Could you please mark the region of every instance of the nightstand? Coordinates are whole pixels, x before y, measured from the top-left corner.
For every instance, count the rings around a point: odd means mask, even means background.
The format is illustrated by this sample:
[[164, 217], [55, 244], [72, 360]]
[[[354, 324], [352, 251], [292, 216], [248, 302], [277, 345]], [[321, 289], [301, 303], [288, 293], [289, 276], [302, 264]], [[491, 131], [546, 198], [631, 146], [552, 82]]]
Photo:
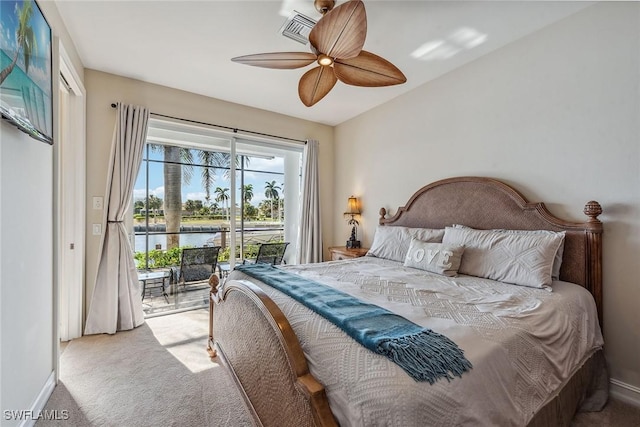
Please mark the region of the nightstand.
[[331, 260], [338, 260], [351, 259], [360, 257], [364, 256], [368, 252], [368, 248], [361, 248], [351, 249], [344, 246], [338, 247], [330, 247], [329, 250], [331, 254]]

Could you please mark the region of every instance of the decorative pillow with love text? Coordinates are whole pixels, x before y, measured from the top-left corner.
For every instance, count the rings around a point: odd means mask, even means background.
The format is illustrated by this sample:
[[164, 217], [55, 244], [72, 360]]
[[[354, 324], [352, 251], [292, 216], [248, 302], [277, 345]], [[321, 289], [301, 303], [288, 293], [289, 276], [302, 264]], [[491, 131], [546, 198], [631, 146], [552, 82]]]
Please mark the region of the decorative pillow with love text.
[[446, 276], [453, 277], [457, 275], [458, 270], [464, 250], [464, 246], [448, 246], [441, 243], [431, 243], [412, 238], [409, 249], [405, 258], [404, 266], [419, 269]]
[[423, 241], [434, 242], [441, 242], [444, 235], [444, 229], [434, 229], [412, 228], [401, 226], [378, 226], [375, 232], [373, 243], [366, 256], [372, 256], [391, 260], [399, 262], [403, 262], [406, 256], [412, 238], [416, 238]]

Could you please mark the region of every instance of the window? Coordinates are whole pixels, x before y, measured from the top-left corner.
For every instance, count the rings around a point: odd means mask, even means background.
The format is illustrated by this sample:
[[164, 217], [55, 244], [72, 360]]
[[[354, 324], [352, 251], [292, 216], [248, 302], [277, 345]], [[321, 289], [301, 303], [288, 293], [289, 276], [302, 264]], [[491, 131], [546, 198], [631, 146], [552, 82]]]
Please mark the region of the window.
[[297, 239], [302, 145], [275, 141], [241, 138], [205, 127], [151, 118], [147, 144], [134, 190], [132, 216], [132, 244], [138, 269], [145, 272], [167, 271], [171, 273], [172, 280], [145, 284], [145, 295], [142, 295], [145, 312], [149, 315], [204, 306], [208, 304], [208, 286], [207, 282], [186, 286], [178, 286], [176, 282], [182, 249], [188, 247], [221, 246], [218, 261], [236, 263], [255, 254], [260, 243], [279, 241], [286, 241], [290, 243], [285, 260], [292, 263]]

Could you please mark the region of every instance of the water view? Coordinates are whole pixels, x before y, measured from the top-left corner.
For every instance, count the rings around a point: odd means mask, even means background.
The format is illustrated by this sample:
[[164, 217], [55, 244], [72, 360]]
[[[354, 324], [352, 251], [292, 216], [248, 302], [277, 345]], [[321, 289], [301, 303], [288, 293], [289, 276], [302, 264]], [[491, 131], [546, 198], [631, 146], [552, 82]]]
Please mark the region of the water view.
[[[214, 242], [216, 237], [218, 242], [219, 242], [221, 238], [219, 233], [197, 233], [193, 234], [182, 234], [180, 237], [180, 245], [182, 246], [201, 247]], [[166, 249], [166, 235], [162, 234], [153, 234], [151, 235], [135, 235], [134, 252], [142, 252], [146, 251], [147, 239], [148, 237], [148, 249], [155, 249], [158, 244], [161, 249]]]
[[[226, 230], [222, 232], [186, 232], [180, 233], [180, 246], [200, 247], [208, 245], [219, 246], [225, 247], [229, 245], [229, 234]], [[244, 244], [257, 244], [284, 240], [284, 229], [282, 225], [277, 226], [257, 227], [245, 228], [244, 233], [236, 231], [236, 241], [239, 242], [244, 234]], [[157, 248], [166, 250], [166, 234], [147, 234], [143, 232], [135, 233], [134, 246], [134, 252], [147, 252], [147, 238], [149, 251]]]

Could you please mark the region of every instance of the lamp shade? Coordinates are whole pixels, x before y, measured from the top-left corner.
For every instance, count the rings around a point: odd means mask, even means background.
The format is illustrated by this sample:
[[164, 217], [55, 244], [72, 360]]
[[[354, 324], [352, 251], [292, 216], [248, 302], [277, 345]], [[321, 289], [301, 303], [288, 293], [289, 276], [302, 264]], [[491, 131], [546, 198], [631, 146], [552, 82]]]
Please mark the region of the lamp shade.
[[347, 210], [344, 214], [353, 215], [360, 214], [357, 197], [352, 196], [348, 198], [348, 203]]

